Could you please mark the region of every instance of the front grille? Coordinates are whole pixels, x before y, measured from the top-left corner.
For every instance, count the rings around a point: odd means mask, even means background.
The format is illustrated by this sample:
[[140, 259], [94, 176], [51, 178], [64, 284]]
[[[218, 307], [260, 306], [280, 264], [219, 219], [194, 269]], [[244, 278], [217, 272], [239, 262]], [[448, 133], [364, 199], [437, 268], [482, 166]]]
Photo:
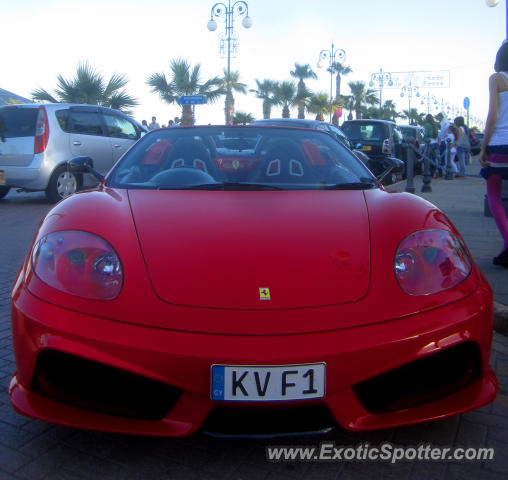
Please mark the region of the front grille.
[[328, 409], [324, 406], [288, 407], [282, 406], [275, 408], [257, 407], [216, 407], [209, 415], [202, 428], [205, 433], [222, 436], [284, 436], [299, 435], [309, 433], [319, 433], [328, 431], [335, 427], [336, 423]]
[[75, 407], [116, 416], [148, 420], [159, 420], [167, 416], [182, 394], [181, 390], [172, 386], [122, 370], [72, 355], [53, 350], [48, 350], [43, 352], [38, 356], [33, 377], [33, 388], [54, 400]]
[[477, 344], [473, 342], [465, 342], [430, 355], [384, 373], [354, 385], [353, 389], [359, 400], [368, 412], [379, 414], [409, 408], [445, 397], [464, 388], [480, 377], [481, 373], [481, 353]]

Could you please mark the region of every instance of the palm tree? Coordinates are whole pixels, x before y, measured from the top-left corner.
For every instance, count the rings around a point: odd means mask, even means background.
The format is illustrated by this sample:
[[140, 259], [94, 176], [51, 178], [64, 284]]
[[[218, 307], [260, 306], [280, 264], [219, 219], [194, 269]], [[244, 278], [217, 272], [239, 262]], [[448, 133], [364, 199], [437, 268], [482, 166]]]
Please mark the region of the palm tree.
[[355, 108], [354, 99], [352, 95], [344, 95], [340, 94], [337, 100], [338, 105], [342, 107], [347, 110], [349, 111], [347, 119], [352, 120], [353, 119], [352, 112]]
[[232, 122], [235, 125], [243, 125], [247, 124], [252, 123], [255, 119], [252, 114], [238, 111], [234, 115]]
[[[200, 74], [200, 64], [196, 64], [192, 69], [188, 61], [182, 58], [177, 58], [170, 61], [171, 78], [167, 79], [164, 73], [154, 73], [149, 76], [146, 82], [151, 88], [151, 93], [157, 93], [161, 99], [168, 103], [178, 103], [180, 97], [184, 95], [193, 95], [197, 94], [206, 96], [207, 102], [214, 103], [218, 98], [226, 93], [224, 88], [223, 81], [219, 76], [213, 77], [204, 82], [201, 81]], [[192, 105], [182, 105], [182, 112], [181, 116], [183, 125], [193, 125]]]
[[309, 100], [307, 108], [309, 112], [316, 114], [316, 120], [324, 121], [324, 115], [329, 113], [335, 108], [334, 104], [330, 102], [329, 98], [327, 93], [323, 92], [318, 92], [320, 93], [313, 94]]
[[362, 105], [373, 105], [378, 102], [377, 91], [370, 89], [366, 89], [366, 84], [362, 81], [355, 81], [348, 84], [351, 91], [352, 96], [354, 99], [354, 107], [356, 119], [362, 119], [361, 110]]
[[282, 118], [290, 118], [290, 107], [294, 105], [296, 101], [296, 86], [294, 82], [290, 81], [283, 81], [275, 84], [274, 93], [274, 103], [283, 106], [282, 113]]
[[131, 113], [130, 108], [139, 104], [137, 100], [126, 93], [123, 89], [128, 82], [125, 76], [114, 73], [107, 83], [102, 75], [96, 71], [87, 62], [78, 64], [76, 75], [75, 79], [67, 80], [60, 73], [57, 77], [57, 86], [53, 95], [44, 89], [34, 90], [31, 94], [34, 101], [39, 101], [57, 103], [79, 103], [95, 105], [100, 105], [121, 110], [127, 113]]
[[257, 90], [251, 88], [250, 92], [256, 93], [256, 98], [261, 99], [263, 102], [262, 106], [264, 119], [269, 119], [271, 114], [271, 107], [275, 104], [273, 98], [274, 93], [274, 89], [276, 82], [272, 80], [264, 79], [262, 83], [256, 78]]
[[387, 120], [393, 121], [400, 116], [396, 109], [396, 105], [394, 104], [392, 100], [387, 100], [380, 109], [378, 106], [372, 106], [368, 107], [362, 106], [362, 117], [367, 118]]
[[[246, 92], [246, 84], [239, 82], [239, 77], [240, 75], [238, 71], [230, 72], [229, 79], [229, 83], [228, 80], [227, 69], [224, 69], [223, 86], [226, 91], [225, 112], [226, 124], [229, 118], [230, 124], [234, 116], [234, 108], [235, 102], [232, 91], [239, 92], [245, 94]], [[229, 105], [229, 117], [227, 112], [227, 110]]]
[[341, 76], [349, 74], [353, 71], [351, 67], [338, 62], [333, 62], [329, 68], [328, 67], [328, 72], [336, 75], [336, 90], [335, 99], [338, 99], [340, 97], [341, 81]]
[[392, 100], [389, 100], [385, 101], [382, 108], [383, 112], [383, 119], [394, 121], [401, 115], [397, 112], [396, 105]]
[[423, 123], [423, 118], [425, 115], [424, 113], [420, 114], [416, 108], [412, 108], [411, 110], [403, 110], [402, 115], [400, 115], [404, 118], [407, 118], [410, 125], [422, 125]]
[[305, 85], [303, 88], [297, 88], [297, 91], [295, 99], [295, 104], [298, 109], [298, 118], [305, 118], [305, 110], [308, 109], [308, 104], [313, 94]]
[[295, 62], [295, 70], [290, 71], [290, 75], [294, 78], [298, 79], [297, 91], [297, 95], [300, 100], [297, 104], [298, 104], [298, 118], [303, 119], [305, 118], [305, 103], [304, 99], [309, 98], [309, 91], [306, 86], [304, 80], [309, 79], [317, 79], [317, 75], [312, 70], [309, 64], [299, 64]]

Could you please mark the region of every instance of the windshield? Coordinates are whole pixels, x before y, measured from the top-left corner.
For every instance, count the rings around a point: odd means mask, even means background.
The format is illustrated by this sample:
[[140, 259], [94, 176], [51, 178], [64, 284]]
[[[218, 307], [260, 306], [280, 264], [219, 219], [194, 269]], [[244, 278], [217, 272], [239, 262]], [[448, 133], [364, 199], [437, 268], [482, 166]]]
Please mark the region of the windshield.
[[146, 135], [133, 146], [108, 175], [107, 186], [119, 188], [144, 189], [289, 190], [330, 189], [334, 188], [355, 189], [374, 188], [378, 185], [375, 179], [362, 163], [344, 146], [325, 133], [303, 129], [259, 126], [207, 127], [180, 127], [155, 130]]

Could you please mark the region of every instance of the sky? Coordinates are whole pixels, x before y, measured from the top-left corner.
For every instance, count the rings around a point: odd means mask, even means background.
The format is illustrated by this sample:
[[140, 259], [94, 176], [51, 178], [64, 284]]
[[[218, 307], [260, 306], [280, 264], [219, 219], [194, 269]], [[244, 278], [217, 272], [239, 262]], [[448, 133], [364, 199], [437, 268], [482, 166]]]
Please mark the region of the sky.
[[[291, 80], [290, 72], [297, 63], [310, 65], [319, 79], [305, 81], [312, 91], [330, 93], [330, 74], [317, 64], [321, 50], [342, 49], [346, 52], [345, 62], [354, 72], [342, 78], [341, 94], [349, 94], [348, 82], [362, 80], [368, 85], [374, 72], [449, 71], [449, 88], [421, 88], [411, 96], [411, 107], [427, 113], [427, 102], [421, 98], [430, 98], [431, 114], [450, 107], [450, 115], [462, 113], [464, 97], [470, 98], [471, 124], [481, 124], [486, 118], [488, 106], [488, 78], [492, 74], [495, 55], [506, 35], [506, 0], [491, 8], [482, 0], [247, 0], [252, 26], [249, 30], [242, 26], [242, 17], [235, 18], [234, 30], [238, 35], [238, 52], [231, 60], [231, 70], [239, 70], [241, 80], [250, 89], [256, 88], [256, 79]], [[78, 63], [86, 61], [107, 79], [114, 73], [124, 74], [129, 80], [125, 90], [141, 103], [132, 112], [137, 121], [155, 116], [161, 125], [182, 114], [179, 105], [164, 103], [145, 82], [151, 73], [170, 73], [169, 64], [172, 59], [185, 58], [191, 65], [200, 64], [203, 80], [222, 74], [228, 61], [219, 54], [219, 34], [225, 31], [224, 18], [216, 18], [218, 29], [211, 33], [207, 28], [214, 0], [16, 0], [0, 0], [0, 40], [1, 48], [0, 87], [29, 99], [33, 90], [40, 88], [53, 92], [59, 74], [68, 79], [74, 78]], [[224, 98], [215, 103], [196, 106], [196, 124], [224, 123]], [[262, 101], [251, 94], [235, 94], [235, 109], [262, 119]], [[393, 100], [399, 111], [409, 108], [408, 94], [401, 98], [401, 88], [383, 88], [382, 100]], [[272, 118], [281, 117], [281, 107], [273, 106]], [[290, 116], [298, 116], [295, 108]]]

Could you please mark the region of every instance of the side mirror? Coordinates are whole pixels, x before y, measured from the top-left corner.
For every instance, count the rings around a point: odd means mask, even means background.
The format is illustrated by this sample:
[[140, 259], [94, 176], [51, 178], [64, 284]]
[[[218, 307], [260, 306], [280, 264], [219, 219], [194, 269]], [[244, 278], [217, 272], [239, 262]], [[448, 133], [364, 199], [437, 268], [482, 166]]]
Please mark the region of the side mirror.
[[381, 174], [376, 177], [381, 183], [387, 175], [393, 173], [399, 173], [403, 171], [404, 167], [404, 163], [403, 161], [393, 157], [387, 157], [383, 159], [383, 166], [384, 170]]
[[402, 160], [392, 157], [387, 157], [384, 159], [384, 163], [387, 168], [396, 173], [403, 171], [404, 166], [404, 162]]
[[72, 159], [68, 162], [68, 168], [70, 172], [77, 173], [90, 173], [101, 182], [105, 177], [93, 168], [93, 161], [91, 157], [87, 156], [79, 156], [81, 157], [76, 157]]

